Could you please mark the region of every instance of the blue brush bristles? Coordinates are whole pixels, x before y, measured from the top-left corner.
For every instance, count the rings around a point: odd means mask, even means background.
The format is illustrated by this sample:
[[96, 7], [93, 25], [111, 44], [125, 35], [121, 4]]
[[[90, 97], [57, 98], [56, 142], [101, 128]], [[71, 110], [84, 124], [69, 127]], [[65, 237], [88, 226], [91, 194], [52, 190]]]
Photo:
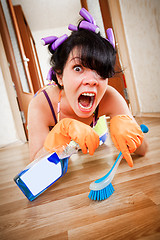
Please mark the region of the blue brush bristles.
[[116, 172], [116, 170], [120, 162], [123, 157], [121, 152], [120, 152], [114, 164], [110, 170], [106, 175], [101, 178], [90, 184], [90, 190], [91, 190], [88, 196], [91, 200], [96, 200], [101, 201], [106, 199], [110, 197], [113, 193], [115, 191], [113, 186], [111, 182], [112, 181], [114, 176]]
[[[115, 191], [113, 186], [111, 182], [113, 179], [117, 169], [120, 163], [122, 158], [123, 158], [122, 153], [123, 152], [120, 152], [115, 162], [110, 170], [106, 175], [101, 178], [90, 184], [90, 190], [91, 190], [88, 196], [88, 198], [92, 200], [96, 200], [101, 201], [106, 199], [110, 197], [113, 193]], [[143, 133], [147, 133], [149, 129], [148, 128], [146, 125], [143, 124], [141, 125], [140, 126]]]
[[111, 182], [108, 186], [103, 189], [95, 191], [93, 190], [91, 190], [88, 196], [89, 199], [94, 200], [100, 201], [104, 200], [108, 198], [112, 195], [115, 190]]

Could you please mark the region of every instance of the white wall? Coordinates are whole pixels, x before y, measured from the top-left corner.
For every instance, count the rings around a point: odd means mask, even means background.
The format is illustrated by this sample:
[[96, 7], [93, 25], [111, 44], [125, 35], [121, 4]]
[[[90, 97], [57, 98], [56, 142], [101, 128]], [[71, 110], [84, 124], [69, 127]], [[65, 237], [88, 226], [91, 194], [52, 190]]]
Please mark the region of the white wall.
[[1, 147], [7, 144], [14, 142], [18, 140], [17, 135], [16, 128], [14, 122], [13, 113], [12, 115], [11, 107], [6, 88], [6, 81], [4, 81], [4, 75], [9, 78], [10, 77], [8, 71], [8, 65], [2, 42], [1, 35], [0, 38], [0, 47], [1, 51], [0, 58], [0, 147]]
[[24, 142], [27, 140], [26, 139], [20, 113], [18, 107], [16, 94], [14, 90], [11, 76], [4, 48], [1, 37], [0, 35], [0, 88], [0, 147], [2, 147], [11, 143], [20, 142]]
[[160, 74], [160, 16], [160, 0], [120, 0], [120, 3], [126, 38], [135, 80], [136, 88], [138, 95], [139, 102], [140, 106], [140, 110], [142, 113], [149, 112], [160, 112]]
[[0, 129], [1, 127], [0, 134], [0, 147], [1, 147], [7, 144], [17, 141], [17, 137], [15, 127], [13, 118], [9, 101], [7, 94], [6, 88], [4, 84], [4, 80], [1, 67], [0, 65], [0, 104], [1, 102], [0, 107]]

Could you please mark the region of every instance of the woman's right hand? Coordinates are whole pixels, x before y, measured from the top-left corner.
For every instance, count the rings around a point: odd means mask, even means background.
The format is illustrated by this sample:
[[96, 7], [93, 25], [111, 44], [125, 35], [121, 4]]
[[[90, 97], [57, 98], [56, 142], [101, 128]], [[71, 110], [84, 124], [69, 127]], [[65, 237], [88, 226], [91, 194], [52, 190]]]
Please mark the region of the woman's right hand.
[[86, 154], [88, 149], [90, 155], [93, 155], [96, 149], [99, 145], [99, 137], [97, 133], [89, 126], [81, 122], [74, 119], [69, 118], [65, 118], [60, 121], [55, 126], [49, 133], [44, 143], [44, 147], [47, 151], [52, 152], [56, 151], [58, 152], [64, 149], [70, 142], [72, 140], [79, 144], [80, 147], [83, 153]]

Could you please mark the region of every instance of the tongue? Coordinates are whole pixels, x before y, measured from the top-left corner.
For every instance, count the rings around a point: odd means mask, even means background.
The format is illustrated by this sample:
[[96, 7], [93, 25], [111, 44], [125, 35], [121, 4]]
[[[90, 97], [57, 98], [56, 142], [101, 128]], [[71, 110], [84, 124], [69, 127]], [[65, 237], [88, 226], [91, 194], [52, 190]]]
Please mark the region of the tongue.
[[81, 95], [79, 98], [79, 102], [82, 106], [87, 107], [89, 106], [91, 99], [91, 97], [89, 96], [85, 96]]

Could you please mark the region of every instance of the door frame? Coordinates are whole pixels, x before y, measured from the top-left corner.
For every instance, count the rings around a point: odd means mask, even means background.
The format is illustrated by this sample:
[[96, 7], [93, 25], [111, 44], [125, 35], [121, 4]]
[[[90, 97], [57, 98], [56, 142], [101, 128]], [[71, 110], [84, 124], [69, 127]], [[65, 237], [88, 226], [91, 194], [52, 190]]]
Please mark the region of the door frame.
[[22, 9], [21, 5], [11, 5], [11, 0], [7, 0], [13, 21], [13, 25], [15, 30], [16, 35], [19, 46], [19, 49], [21, 53], [22, 62], [25, 70], [28, 83], [30, 87], [31, 93], [32, 91], [34, 95], [42, 86], [43, 88], [44, 84], [38, 57], [34, 39], [33, 37], [26, 18]]
[[[9, 62], [10, 66], [10, 70], [17, 96], [17, 102], [21, 115], [25, 133], [26, 135], [26, 139], [28, 139], [27, 119], [28, 111], [28, 107], [30, 102], [34, 95], [40, 88], [44, 86], [42, 75], [39, 62], [34, 40], [22, 10], [21, 6], [13, 6], [11, 0], [6, 0], [12, 23], [13, 23], [13, 27], [18, 47], [20, 53], [22, 66], [24, 70], [24, 74], [26, 78], [26, 82], [28, 86], [28, 89], [24, 89], [20, 76], [16, 61], [15, 55], [12, 44], [11, 39], [3, 10], [2, 3], [1, 6], [2, 17], [1, 19], [2, 25], [1, 23], [2, 29], [1, 27], [2, 37], [3, 43], [7, 57], [7, 61]], [[15, 11], [17, 14], [16, 16]]]
[[128, 92], [131, 108], [132, 114], [135, 116], [140, 115], [140, 104], [138, 98], [134, 75], [132, 66], [129, 52], [126, 37], [124, 27], [121, 10], [120, 5], [120, 1], [118, 0], [115, 1], [111, 0], [107, 0], [109, 5], [112, 21], [112, 22], [114, 29], [115, 36], [117, 43], [118, 53], [120, 57], [122, 65], [125, 70], [125, 75]]
[[[2, 43], [1, 45], [1, 49], [3, 57], [3, 61], [1, 61], [1, 65], [3, 76], [5, 81], [6, 89], [8, 96], [11, 108], [15, 122], [15, 126], [17, 131], [17, 134], [19, 138], [22, 142], [26, 142], [27, 140], [26, 136], [21, 117], [20, 112], [20, 107], [17, 96], [14, 91], [15, 84], [14, 86], [13, 81], [15, 78], [18, 79], [20, 78], [18, 70], [14, 53], [9, 33], [8, 29], [3, 10], [2, 6], [0, 1], [0, 26]], [[14, 97], [12, 97], [16, 95], [16, 102]]]

